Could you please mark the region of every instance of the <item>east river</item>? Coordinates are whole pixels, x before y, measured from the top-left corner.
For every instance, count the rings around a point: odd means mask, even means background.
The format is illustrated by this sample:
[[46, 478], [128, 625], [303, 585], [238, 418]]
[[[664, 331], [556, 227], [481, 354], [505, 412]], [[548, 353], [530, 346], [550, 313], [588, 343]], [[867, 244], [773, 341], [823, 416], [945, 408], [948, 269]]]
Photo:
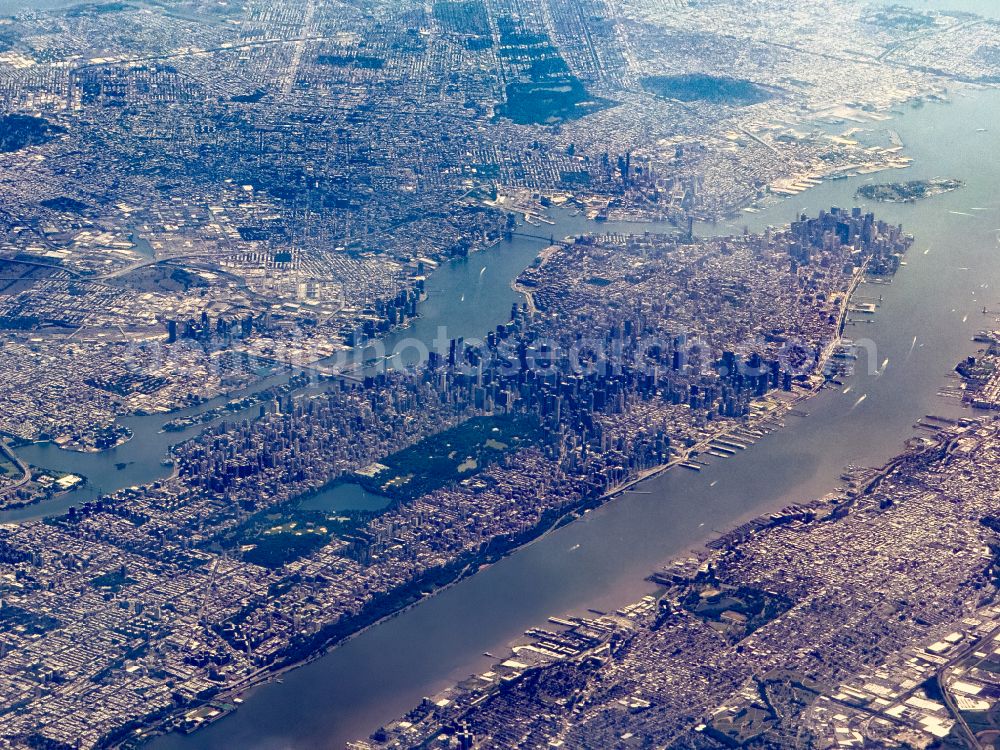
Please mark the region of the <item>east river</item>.
[[[493, 662], [482, 653], [504, 654], [507, 643], [551, 615], [614, 608], [654, 589], [643, 577], [669, 559], [756, 514], [833, 491], [846, 464], [877, 465], [900, 451], [921, 416], [966, 414], [957, 402], [937, 394], [957, 361], [976, 350], [971, 338], [979, 329], [997, 327], [1000, 298], [1000, 165], [992, 156], [1000, 153], [1000, 91], [957, 93], [951, 103], [902, 108], [893, 121], [863, 127], [897, 130], [915, 162], [911, 169], [830, 182], [729, 224], [699, 227], [699, 233], [728, 233], [786, 223], [800, 211], [858, 204], [853, 195], [861, 183], [944, 177], [966, 181], [959, 190], [913, 204], [868, 206], [881, 218], [900, 223], [918, 239], [891, 285], [863, 284], [857, 295], [882, 300], [878, 314], [846, 329], [847, 338], [872, 340], [877, 350], [870, 367], [863, 356], [842, 389], [825, 391], [804, 405], [808, 417], [787, 416], [787, 426], [730, 459], [717, 459], [699, 474], [678, 469], [660, 476], [391, 619], [372, 628], [311, 663], [250, 692], [236, 713], [191, 736], [165, 736], [150, 744], [156, 750], [238, 747], [259, 750], [294, 748], [339, 748], [413, 707], [424, 697]], [[418, 322], [388, 339], [387, 349], [407, 336], [430, 342], [443, 324], [450, 336], [480, 336], [506, 317], [517, 296], [508, 284], [545, 243], [518, 237], [466, 260], [442, 266], [431, 278]], [[45, 445], [19, 450], [25, 461], [88, 475], [93, 493], [147, 481], [170, 471], [159, 464], [168, 446], [199, 428], [180, 435], [158, 432], [163, 416], [125, 420], [137, 436], [119, 449], [103, 454], [72, 454]], [[594, 224], [562, 210], [555, 226], [521, 229], [545, 235], [627, 228]], [[2, 514], [0, 520], [17, 520], [59, 510], [86, 497], [78, 494], [49, 505]]]

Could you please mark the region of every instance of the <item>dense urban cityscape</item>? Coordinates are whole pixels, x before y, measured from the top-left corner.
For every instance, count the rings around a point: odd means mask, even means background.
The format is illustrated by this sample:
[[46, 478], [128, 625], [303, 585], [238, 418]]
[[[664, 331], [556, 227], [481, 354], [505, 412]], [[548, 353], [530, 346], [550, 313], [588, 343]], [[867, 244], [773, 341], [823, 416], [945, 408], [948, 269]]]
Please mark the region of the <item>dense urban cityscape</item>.
[[[965, 220], [995, 257], [997, 195], [956, 159], [953, 173], [930, 173], [901, 134], [905, 117], [988, 93], [1000, 82], [1000, 21], [969, 11], [847, 0], [802, 3], [789, 0], [303, 0], [115, 1], [0, 7], [0, 532], [0, 748], [133, 748], [225, 727], [259, 688], [611, 505], [670, 472], [710, 481], [823, 399], [842, 397], [850, 415], [925, 346], [953, 354], [933, 393], [907, 393], [915, 408], [936, 397], [942, 406], [878, 453], [845, 461], [821, 498], [797, 486], [719, 522], [709, 541], [691, 536], [649, 568], [649, 594], [584, 614], [553, 610], [487, 668], [445, 689], [352, 734], [351, 748], [999, 748], [999, 476], [1000, 322], [991, 255], [960, 261]], [[909, 294], [921, 331], [898, 362], [871, 337], [892, 294]], [[910, 126], [945, 152], [989, 163], [990, 149]], [[840, 423], [815, 427], [817, 443], [851, 444]], [[941, 224], [948, 248], [932, 247], [925, 234]], [[945, 252], [956, 255], [945, 270], [920, 270]], [[816, 473], [798, 452], [777, 463]], [[840, 186], [834, 206], [810, 198]], [[965, 139], [990, 136], [970, 118]]]

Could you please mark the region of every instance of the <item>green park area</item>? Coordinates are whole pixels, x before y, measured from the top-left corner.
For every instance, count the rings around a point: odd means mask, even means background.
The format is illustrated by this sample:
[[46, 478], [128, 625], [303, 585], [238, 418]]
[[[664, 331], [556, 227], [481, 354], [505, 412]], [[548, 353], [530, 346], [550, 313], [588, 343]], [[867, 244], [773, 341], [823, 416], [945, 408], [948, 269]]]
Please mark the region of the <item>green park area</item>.
[[319, 499], [316, 495], [304, 496], [251, 515], [238, 525], [210, 542], [209, 546], [238, 550], [245, 561], [273, 569], [315, 552], [335, 538], [345, 541], [344, 554], [349, 556], [368, 547], [364, 528], [369, 521], [399, 503], [404, 503], [453, 483], [471, 479], [508, 453], [542, 443], [544, 435], [536, 420], [527, 415], [497, 415], [471, 419], [453, 428], [425, 438], [410, 447], [382, 459], [377, 464], [351, 476], [349, 482], [340, 484], [342, 490], [353, 482], [365, 491], [389, 499], [384, 508], [310, 508], [310, 499]]
[[609, 106], [611, 102], [590, 95], [583, 84], [572, 72], [547, 35], [525, 31], [512, 19], [502, 18], [498, 20], [500, 47], [497, 54], [517, 77], [512, 77], [506, 87], [505, 102], [497, 108], [497, 114], [520, 124], [553, 124], [576, 119]]
[[691, 590], [681, 603], [684, 608], [696, 616], [706, 621], [733, 643], [743, 639], [759, 628], [782, 614], [790, 608], [791, 603], [785, 596], [749, 587], [716, 587], [711, 584]]
[[65, 131], [62, 127], [54, 124], [42, 118], [19, 114], [7, 114], [0, 118], [0, 153], [14, 152], [26, 147], [40, 145], [46, 143]]
[[535, 418], [523, 415], [498, 415], [471, 419], [451, 429], [425, 438], [412, 446], [380, 460], [372, 469], [356, 474], [354, 479], [370, 492], [384, 495], [398, 501], [408, 501], [450, 484], [470, 478], [507, 453], [540, 443], [543, 439], [543, 433]]
[[128, 586], [133, 585], [137, 582], [128, 576], [128, 572], [123, 564], [120, 568], [97, 577], [89, 581], [92, 587], [112, 593], [116, 593]]
[[772, 93], [765, 88], [747, 80], [696, 73], [678, 75], [645, 77], [641, 82], [645, 89], [658, 96], [685, 102], [705, 102], [735, 106], [746, 106], [763, 102], [772, 98]]

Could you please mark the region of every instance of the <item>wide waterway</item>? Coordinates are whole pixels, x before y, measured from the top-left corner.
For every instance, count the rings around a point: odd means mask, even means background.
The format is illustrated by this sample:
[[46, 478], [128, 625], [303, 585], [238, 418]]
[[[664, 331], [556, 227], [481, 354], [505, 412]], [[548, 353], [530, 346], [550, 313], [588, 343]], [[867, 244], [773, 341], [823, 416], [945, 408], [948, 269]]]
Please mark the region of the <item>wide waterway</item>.
[[954, 176], [967, 182], [960, 190], [913, 204], [879, 204], [873, 208], [881, 218], [902, 223], [918, 240], [892, 285], [863, 285], [858, 295], [884, 298], [874, 321], [847, 327], [847, 337], [872, 339], [877, 346], [871, 374], [864, 358], [842, 389], [826, 391], [804, 405], [809, 417], [787, 417], [787, 426], [731, 459], [718, 459], [700, 474], [677, 469], [658, 477], [396, 617], [369, 630], [312, 663], [286, 674], [282, 684], [274, 683], [252, 690], [240, 711], [193, 735], [161, 737], [151, 745], [157, 750], [193, 750], [203, 748], [338, 748], [415, 706], [420, 699], [493, 662], [483, 652], [503, 653], [507, 644], [529, 626], [544, 624], [549, 615], [619, 606], [653, 589], [642, 577], [670, 558], [755, 514], [834, 490], [847, 463], [875, 465], [898, 453], [921, 416], [968, 414], [954, 401], [937, 395], [956, 362], [976, 349], [970, 339], [978, 329], [997, 326], [1000, 297], [1000, 165], [987, 155], [1000, 152], [1000, 129], [991, 129], [1000, 114], [1000, 92], [987, 91], [958, 96], [950, 103], [908, 109], [888, 126], [899, 132], [916, 162], [911, 169], [828, 183], [729, 225], [701, 230], [727, 232], [788, 222], [799, 211], [858, 204], [853, 193], [862, 182]]

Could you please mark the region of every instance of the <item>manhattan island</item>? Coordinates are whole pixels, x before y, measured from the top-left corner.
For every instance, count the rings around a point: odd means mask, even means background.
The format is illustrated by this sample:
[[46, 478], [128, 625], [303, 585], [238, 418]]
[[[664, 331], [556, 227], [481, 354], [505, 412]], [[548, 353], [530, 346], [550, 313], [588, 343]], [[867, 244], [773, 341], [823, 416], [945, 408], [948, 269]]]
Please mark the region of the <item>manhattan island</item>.
[[[141, 731], [200, 724], [253, 684], [297, 663], [607, 498], [636, 479], [677, 463], [698, 467], [698, 454], [748, 443], [792, 405], [826, 382], [853, 286], [866, 274], [893, 274], [912, 239], [868, 214], [835, 210], [763, 234], [693, 241], [674, 236], [584, 237], [555, 248], [518, 280], [533, 289], [533, 313], [523, 306], [476, 344], [455, 340], [416, 371], [370, 374], [360, 385], [337, 378], [321, 391], [284, 399], [275, 412], [254, 421], [221, 424], [174, 448], [175, 476], [85, 504], [60, 517], [2, 529], [5, 565], [21, 585], [4, 600], [4, 617], [22, 623], [4, 662], [12, 702], [39, 662], [54, 675], [21, 710], [0, 717], [5, 736], [43, 736], [60, 743], [78, 736], [86, 746], [116, 744]], [[308, 510], [308, 496], [337, 482], [357, 483], [386, 499], [381, 511]]]

